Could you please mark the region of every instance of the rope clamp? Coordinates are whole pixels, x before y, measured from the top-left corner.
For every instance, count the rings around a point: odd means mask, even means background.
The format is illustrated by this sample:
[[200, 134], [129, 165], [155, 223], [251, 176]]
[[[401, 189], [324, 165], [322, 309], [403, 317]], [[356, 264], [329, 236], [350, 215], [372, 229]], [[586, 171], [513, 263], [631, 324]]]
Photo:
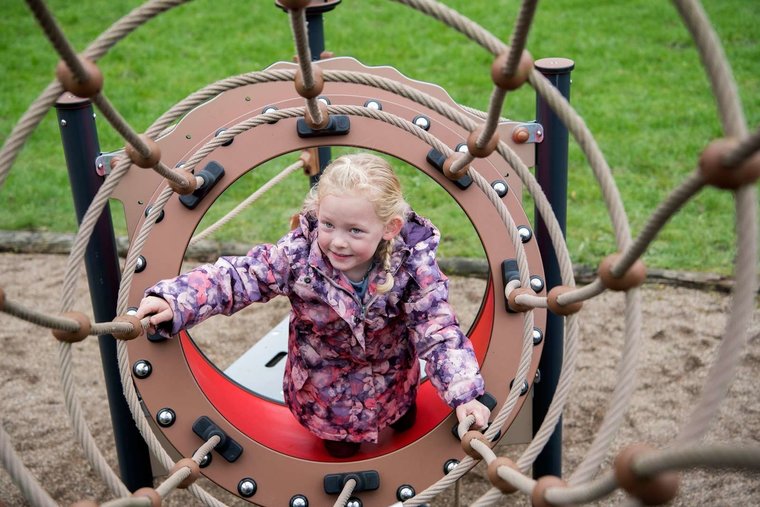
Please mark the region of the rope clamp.
[[195, 174], [203, 179], [203, 184], [198, 187], [190, 195], [182, 195], [178, 198], [182, 204], [189, 209], [194, 209], [224, 175], [226, 170], [216, 161], [211, 161], [200, 171]]
[[243, 447], [238, 443], [227, 435], [227, 433], [216, 425], [211, 419], [206, 416], [200, 416], [193, 424], [192, 428], [194, 433], [200, 437], [204, 442], [209, 440], [212, 436], [217, 435], [221, 439], [214, 449], [228, 462], [234, 462], [239, 458], [243, 451]]
[[330, 115], [327, 126], [321, 129], [316, 130], [309, 127], [304, 118], [299, 118], [297, 121], [297, 133], [300, 138], [308, 138], [330, 136], [347, 135], [350, 130], [350, 118], [346, 115]]
[[[437, 169], [439, 172], [443, 173], [443, 167], [444, 163], [448, 157], [434, 148], [428, 152], [426, 158], [427, 162]], [[473, 182], [472, 178], [469, 174], [464, 174], [461, 178], [452, 181], [460, 189], [464, 190], [470, 187]]]
[[379, 473], [373, 469], [367, 471], [351, 472], [336, 474], [329, 474], [324, 476], [324, 489], [326, 494], [340, 494], [347, 482], [351, 479], [356, 480], [356, 485], [353, 490], [354, 493], [365, 491], [375, 490], [379, 488], [380, 482]]

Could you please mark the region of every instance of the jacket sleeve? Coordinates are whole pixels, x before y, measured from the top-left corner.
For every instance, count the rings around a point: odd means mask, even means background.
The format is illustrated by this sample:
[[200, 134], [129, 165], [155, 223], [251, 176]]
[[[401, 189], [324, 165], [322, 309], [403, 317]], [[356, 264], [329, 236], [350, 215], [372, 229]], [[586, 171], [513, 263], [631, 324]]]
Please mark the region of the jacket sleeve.
[[[448, 280], [438, 267], [434, 257], [426, 268], [418, 268], [414, 278], [418, 283], [408, 291], [405, 307], [412, 343], [418, 356], [426, 361], [425, 370], [429, 378], [447, 404], [454, 407], [471, 400], [483, 394], [485, 389], [484, 383], [472, 344], [460, 327], [452, 307], [448, 302]], [[415, 285], [414, 280], [409, 283]]]
[[173, 312], [172, 326], [159, 326], [158, 333], [167, 338], [183, 329], [191, 327], [216, 314], [230, 315], [255, 302], [265, 302], [277, 295], [288, 295], [291, 277], [291, 267], [290, 256], [294, 244], [292, 231], [276, 244], [263, 244], [253, 247], [246, 256], [232, 256], [222, 257], [213, 264], [205, 264], [175, 278], [163, 280], [145, 291], [145, 295], [153, 295], [165, 299], [169, 304]]

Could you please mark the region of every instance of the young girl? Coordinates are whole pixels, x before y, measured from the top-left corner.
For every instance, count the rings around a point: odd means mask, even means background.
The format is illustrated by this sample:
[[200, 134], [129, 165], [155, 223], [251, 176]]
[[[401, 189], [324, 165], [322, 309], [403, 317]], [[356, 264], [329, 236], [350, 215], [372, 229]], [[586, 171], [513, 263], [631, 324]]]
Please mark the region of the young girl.
[[147, 290], [136, 314], [140, 319], [150, 314], [151, 331], [169, 337], [216, 314], [229, 315], [254, 302], [264, 302], [280, 294], [291, 300], [288, 353], [284, 377], [284, 400], [299, 422], [322, 440], [330, 454], [346, 458], [357, 451], [361, 442], [377, 442], [379, 430], [390, 425], [399, 432], [413, 425], [416, 412], [415, 399], [420, 376], [419, 358], [426, 360], [426, 373], [444, 401], [454, 408], [460, 422], [471, 413], [475, 418], [474, 429], [486, 427], [490, 410], [474, 398], [484, 393], [484, 385], [471, 343], [461, 330], [448, 300], [448, 280], [435, 262], [440, 233], [428, 220], [414, 213], [404, 200], [397, 177], [385, 159], [369, 154], [343, 155], [330, 164], [305, 201], [298, 225], [275, 244], [258, 244], [244, 257], [222, 257], [213, 265], [204, 265], [176, 278], [162, 281]]

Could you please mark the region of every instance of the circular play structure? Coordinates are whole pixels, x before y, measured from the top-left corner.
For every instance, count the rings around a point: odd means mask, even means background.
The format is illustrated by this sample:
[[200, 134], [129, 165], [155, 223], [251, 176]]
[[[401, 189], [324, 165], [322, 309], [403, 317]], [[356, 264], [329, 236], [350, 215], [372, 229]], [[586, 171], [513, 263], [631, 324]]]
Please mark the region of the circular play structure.
[[[53, 104], [91, 102], [125, 139], [125, 149], [110, 160], [110, 170], [82, 220], [69, 261], [59, 316], [41, 315], [0, 290], [0, 310], [54, 330], [63, 358], [72, 355], [75, 343], [90, 335], [111, 334], [118, 339], [119, 366], [125, 397], [141, 434], [157, 461], [171, 473], [163, 485], [130, 493], [96, 448], [79, 409], [68, 361], [61, 360], [67, 403], [76, 433], [94, 468], [115, 496], [156, 505], [176, 487], [188, 488], [205, 506], [222, 503], [192, 482], [201, 474], [236, 496], [258, 505], [423, 505], [464, 475], [480, 460], [485, 460], [493, 487], [476, 505], [498, 504], [507, 493], [528, 495], [535, 506], [589, 503], [620, 489], [644, 504], [664, 504], [678, 494], [678, 470], [696, 466], [760, 469], [760, 449], [752, 445], [699, 444], [728, 389], [749, 328], [757, 286], [757, 180], [760, 175], [760, 133], [749, 134], [733, 82], [716, 37], [699, 4], [692, 0], [674, 1], [697, 45], [717, 98], [724, 136], [707, 146], [694, 171], [654, 212], [639, 236], [633, 239], [611, 172], [586, 125], [557, 90], [537, 71], [525, 45], [537, 2], [524, 0], [508, 45], [449, 8], [429, 0], [397, 0], [458, 30], [494, 55], [491, 74], [494, 85], [488, 112], [482, 113], [459, 106], [439, 87], [411, 80], [389, 67], [368, 67], [351, 58], [311, 59], [305, 16], [307, 9], [330, 9], [341, 0], [279, 0], [289, 18], [298, 60], [216, 82], [194, 93], [162, 115], [142, 134], [135, 133], [102, 93], [103, 77], [95, 63], [119, 40], [146, 21], [183, 2], [149, 1], [118, 22], [78, 56], [42, 1], [28, 0], [29, 6], [61, 57], [57, 77], [19, 122], [0, 152], [0, 184], [4, 181], [25, 140]], [[178, 274], [188, 246], [210, 205], [235, 181], [270, 160], [293, 152], [305, 154], [295, 169], [313, 165], [314, 150], [326, 146], [358, 148], [391, 156], [423, 172], [461, 207], [482, 242], [488, 266], [487, 292], [469, 333], [496, 406], [489, 428], [482, 433], [455, 426], [456, 419], [426, 381], [420, 386], [418, 423], [402, 435], [385, 434], [378, 444], [348, 459], [334, 459], [321, 450], [318, 440], [297, 424], [283, 405], [236, 383], [208, 361], [185, 331], [170, 341], [154, 341], [142, 331], [147, 324], [129, 315], [147, 285]], [[640, 341], [638, 288], [647, 276], [640, 258], [667, 220], [705, 185], [734, 192], [738, 235], [733, 303], [718, 353], [700, 398], [675, 441], [663, 450], [636, 443], [622, 450], [609, 470], [599, 471], [635, 387], [633, 373]], [[578, 289], [562, 231], [539, 184], [528, 168], [534, 163], [529, 142], [542, 134], [499, 116], [507, 94], [529, 84], [546, 101], [581, 146], [597, 178], [615, 233], [617, 251], [600, 261], [597, 280]], [[625, 342], [618, 378], [606, 415], [586, 455], [566, 481], [549, 475], [534, 481], [527, 473], [556, 427], [569, 394], [579, 335], [577, 316], [583, 302], [607, 290], [626, 291]], [[92, 230], [110, 196], [124, 203], [130, 246], [123, 270], [115, 320], [96, 323], [75, 308], [73, 285]], [[519, 458], [496, 456], [491, 448], [507, 433], [522, 407], [536, 374], [548, 312], [565, 318], [566, 335], [557, 389], [542, 425]], [[561, 284], [547, 290], [541, 257], [520, 200], [523, 191], [529, 193], [545, 225], [558, 262]], [[2, 460], [26, 497], [35, 505], [55, 504], [18, 460], [3, 429]], [[284, 469], [296, 479], [283, 480]]]

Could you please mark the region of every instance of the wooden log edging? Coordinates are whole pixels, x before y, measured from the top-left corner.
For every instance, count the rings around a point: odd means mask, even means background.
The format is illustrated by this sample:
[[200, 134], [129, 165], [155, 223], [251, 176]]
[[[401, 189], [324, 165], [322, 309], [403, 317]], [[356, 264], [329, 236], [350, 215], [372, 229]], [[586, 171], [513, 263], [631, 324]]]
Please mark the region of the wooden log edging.
[[[68, 255], [74, 240], [74, 234], [42, 231], [0, 231], [0, 252], [24, 254], [51, 254]], [[734, 283], [730, 277], [717, 274], [663, 269], [648, 269], [646, 283], [667, 285], [727, 293], [732, 290]], [[204, 239], [189, 247], [186, 258], [206, 262], [214, 261], [222, 255], [244, 255], [251, 245], [234, 242], [222, 242]], [[453, 257], [439, 259], [439, 263], [443, 271], [450, 276], [459, 276], [479, 278], [485, 278], [487, 274], [487, 264], [485, 259]], [[596, 267], [574, 264], [573, 268], [577, 284], [588, 284], [596, 278]], [[128, 249], [127, 237], [118, 237], [116, 241], [118, 254], [124, 258]]]

